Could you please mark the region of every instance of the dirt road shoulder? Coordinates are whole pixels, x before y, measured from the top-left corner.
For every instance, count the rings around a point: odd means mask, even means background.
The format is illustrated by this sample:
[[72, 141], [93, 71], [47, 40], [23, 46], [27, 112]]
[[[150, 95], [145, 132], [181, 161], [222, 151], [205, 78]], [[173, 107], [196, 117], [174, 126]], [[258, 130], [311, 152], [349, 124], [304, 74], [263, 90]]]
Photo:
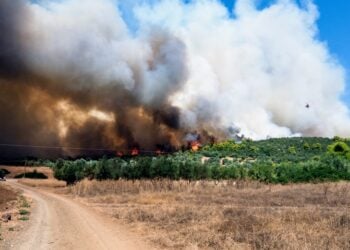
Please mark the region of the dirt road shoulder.
[[129, 233], [121, 226], [112, 221], [108, 218], [68, 198], [58, 194], [45, 190], [28, 187], [20, 184], [15, 181], [9, 181], [10, 185], [16, 188], [23, 190], [24, 194], [32, 198], [34, 202], [30, 225], [28, 229], [24, 230], [15, 242], [12, 242], [12, 249], [34, 249], [38, 250], [43, 249], [141, 249], [149, 249], [151, 248], [138, 237]]

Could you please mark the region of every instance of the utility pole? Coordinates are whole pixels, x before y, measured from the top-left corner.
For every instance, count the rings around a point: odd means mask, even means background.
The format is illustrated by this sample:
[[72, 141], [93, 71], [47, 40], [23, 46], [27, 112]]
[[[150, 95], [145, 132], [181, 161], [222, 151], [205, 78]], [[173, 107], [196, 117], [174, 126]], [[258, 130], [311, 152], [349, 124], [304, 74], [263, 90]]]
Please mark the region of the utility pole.
[[24, 168], [25, 168], [24, 178], [26, 178], [26, 170], [27, 164], [27, 160], [25, 160], [25, 164]]

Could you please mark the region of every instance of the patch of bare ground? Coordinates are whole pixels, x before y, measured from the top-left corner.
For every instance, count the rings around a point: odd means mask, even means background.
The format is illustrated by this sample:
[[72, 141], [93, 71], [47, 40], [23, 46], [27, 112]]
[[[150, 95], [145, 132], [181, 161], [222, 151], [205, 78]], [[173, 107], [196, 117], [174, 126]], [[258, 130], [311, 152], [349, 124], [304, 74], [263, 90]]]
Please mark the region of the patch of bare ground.
[[10, 241], [15, 238], [19, 231], [20, 231], [26, 226], [26, 222], [30, 219], [30, 211], [31, 203], [27, 198], [23, 196], [21, 192], [12, 188], [4, 183], [0, 183], [0, 249], [12, 247], [8, 245]]
[[350, 183], [333, 183], [289, 185], [264, 185], [259, 183], [226, 181], [221, 182], [201, 181], [196, 182], [163, 180], [151, 181], [89, 181], [85, 180], [69, 188], [71, 193], [75, 195], [88, 204], [118, 219], [146, 237], [163, 249], [350, 249]]
[[17, 195], [18, 195], [14, 190], [9, 187], [5, 185], [0, 183], [0, 211], [6, 209], [8, 203], [17, 199]]

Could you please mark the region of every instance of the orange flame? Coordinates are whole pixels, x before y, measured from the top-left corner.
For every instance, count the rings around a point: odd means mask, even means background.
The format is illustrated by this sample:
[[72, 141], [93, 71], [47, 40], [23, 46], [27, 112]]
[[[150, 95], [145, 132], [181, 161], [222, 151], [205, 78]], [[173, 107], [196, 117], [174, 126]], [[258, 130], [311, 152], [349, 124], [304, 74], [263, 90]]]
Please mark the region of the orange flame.
[[191, 150], [194, 152], [196, 152], [200, 149], [201, 145], [198, 141], [195, 141], [191, 142]]
[[134, 156], [138, 156], [139, 154], [140, 153], [138, 148], [133, 148], [131, 151], [131, 155]]

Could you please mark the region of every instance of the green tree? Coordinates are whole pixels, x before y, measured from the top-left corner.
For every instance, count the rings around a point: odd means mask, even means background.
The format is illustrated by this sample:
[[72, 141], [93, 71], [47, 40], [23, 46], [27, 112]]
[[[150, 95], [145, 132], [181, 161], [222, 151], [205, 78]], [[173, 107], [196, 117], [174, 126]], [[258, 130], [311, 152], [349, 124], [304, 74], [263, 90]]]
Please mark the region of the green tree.
[[345, 156], [349, 151], [350, 153], [350, 149], [349, 147], [345, 142], [341, 141], [337, 141], [328, 146], [327, 151], [332, 154], [339, 155], [341, 155]]

